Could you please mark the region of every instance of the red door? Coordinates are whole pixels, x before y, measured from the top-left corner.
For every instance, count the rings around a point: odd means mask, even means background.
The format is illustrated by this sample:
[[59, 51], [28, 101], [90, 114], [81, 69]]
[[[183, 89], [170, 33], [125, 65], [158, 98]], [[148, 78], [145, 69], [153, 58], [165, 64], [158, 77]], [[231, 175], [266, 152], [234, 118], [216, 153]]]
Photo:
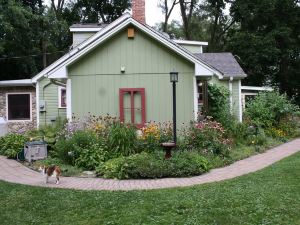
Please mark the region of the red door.
[[145, 103], [145, 89], [143, 88], [120, 88], [119, 92], [120, 98], [120, 120], [123, 122], [135, 124], [136, 126], [140, 128], [141, 127], [145, 124], [146, 120]]

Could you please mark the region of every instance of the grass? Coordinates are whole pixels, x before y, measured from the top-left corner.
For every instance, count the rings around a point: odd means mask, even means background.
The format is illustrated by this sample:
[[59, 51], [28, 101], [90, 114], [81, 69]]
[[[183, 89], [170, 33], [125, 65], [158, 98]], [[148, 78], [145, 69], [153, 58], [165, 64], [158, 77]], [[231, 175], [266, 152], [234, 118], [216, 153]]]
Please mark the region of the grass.
[[0, 181], [0, 224], [8, 225], [27, 224], [45, 224], [49, 225], [64, 224], [70, 224], [74, 225], [81, 224], [168, 224], [209, 224], [216, 225], [261, 224], [284, 225], [300, 224], [300, 216], [299, 212], [300, 204], [300, 152], [261, 171], [227, 181], [191, 187], [148, 191], [115, 192], [101, 191], [82, 191], [51, 189], [12, 184]]

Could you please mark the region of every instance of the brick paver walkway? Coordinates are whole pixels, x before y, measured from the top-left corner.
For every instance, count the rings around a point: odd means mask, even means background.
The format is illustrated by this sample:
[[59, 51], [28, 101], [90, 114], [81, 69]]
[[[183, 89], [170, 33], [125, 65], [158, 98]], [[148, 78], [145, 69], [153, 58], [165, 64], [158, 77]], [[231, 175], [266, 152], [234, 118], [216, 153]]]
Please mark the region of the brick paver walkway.
[[54, 184], [54, 179], [50, 179], [50, 184], [44, 184], [44, 177], [39, 173], [32, 170], [13, 160], [10, 160], [0, 155], [0, 179], [9, 182], [35, 186], [49, 187], [73, 189], [88, 190], [130, 190], [153, 189], [190, 186], [200, 184], [230, 179], [236, 177], [260, 170], [278, 161], [299, 151], [300, 151], [300, 139], [295, 140], [284, 144], [267, 151], [267, 152], [253, 156], [237, 162], [225, 167], [211, 170], [210, 172], [203, 175], [187, 178], [169, 178], [149, 180], [119, 180], [96, 178], [86, 178], [66, 177], [62, 177], [59, 185]]

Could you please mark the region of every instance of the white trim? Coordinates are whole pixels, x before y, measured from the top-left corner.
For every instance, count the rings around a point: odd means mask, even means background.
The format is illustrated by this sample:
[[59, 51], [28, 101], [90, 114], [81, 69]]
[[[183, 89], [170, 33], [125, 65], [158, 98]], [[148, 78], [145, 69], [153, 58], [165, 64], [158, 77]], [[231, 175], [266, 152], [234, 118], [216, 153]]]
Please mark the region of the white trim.
[[12, 80], [0, 81], [0, 86], [32, 86], [32, 84], [31, 79], [21, 79], [19, 80]]
[[72, 112], [71, 97], [71, 79], [67, 79], [66, 90], [67, 106], [67, 119], [70, 121], [72, 121]]
[[174, 40], [175, 43], [180, 44], [192, 45], [201, 46], [207, 46], [208, 44], [208, 42], [195, 41], [183, 40]]
[[58, 79], [56, 78], [62, 79], [66, 79], [68, 77], [67, 72], [67, 70], [65, 66], [61, 67], [59, 67], [59, 68], [52, 71], [54, 72], [51, 72], [51, 79]]
[[241, 93], [242, 97], [242, 110], [244, 111], [245, 110], [246, 102], [246, 98], [244, 97], [249, 96], [257, 96], [258, 95], [257, 91], [255, 94], [254, 92], [250, 93], [242, 93], [244, 92]]
[[[8, 92], [10, 93], [6, 93], [6, 116], [7, 122], [32, 122], [32, 93], [30, 92]], [[8, 95], [26, 95], [24, 94], [29, 94], [30, 96], [30, 119], [26, 120], [9, 120], [8, 115]]]
[[241, 84], [241, 80], [239, 80], [238, 83], [238, 87], [239, 93], [238, 91], [239, 106], [239, 122], [242, 122], [242, 118], [243, 120], [242, 115], [243, 112], [242, 107], [242, 102], [241, 87], [242, 87]]
[[61, 86], [58, 86], [58, 108], [60, 109], [64, 109], [68, 108], [66, 107], [61, 106], [61, 94], [62, 90], [66, 90], [66, 88]]
[[103, 27], [99, 28], [101, 27], [97, 28], [88, 28], [84, 27], [86, 28], [71, 28], [69, 29], [71, 33], [72, 32], [97, 32], [101, 30], [102, 28], [103, 30]]
[[258, 95], [258, 93], [256, 92], [242, 92], [242, 95], [246, 95], [250, 96], [254, 95]]
[[194, 89], [193, 87], [194, 91], [193, 89], [194, 93], [193, 93], [194, 95], [194, 117], [195, 121], [197, 121], [198, 115], [198, 94], [197, 81], [195, 75], [193, 78], [193, 85]]
[[39, 98], [39, 82], [37, 82], [36, 85], [36, 124], [38, 129], [39, 127], [40, 112], [39, 103], [40, 105]]
[[241, 88], [242, 90], [246, 90], [261, 91], [273, 91], [274, 89], [270, 87], [263, 87], [249, 86], [242, 86]]
[[233, 85], [232, 87], [233, 83], [232, 85], [233, 77], [230, 77], [229, 82], [229, 95], [230, 93], [229, 97], [230, 107], [231, 114], [233, 110], [233, 92], [232, 94], [233, 90]]

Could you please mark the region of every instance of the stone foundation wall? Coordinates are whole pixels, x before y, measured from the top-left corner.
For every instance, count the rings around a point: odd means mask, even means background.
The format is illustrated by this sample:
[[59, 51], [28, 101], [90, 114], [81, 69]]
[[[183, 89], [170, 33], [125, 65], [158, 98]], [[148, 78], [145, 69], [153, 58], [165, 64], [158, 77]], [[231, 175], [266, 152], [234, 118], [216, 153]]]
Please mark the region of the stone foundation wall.
[[26, 131], [31, 129], [36, 128], [37, 124], [36, 102], [36, 92], [34, 87], [0, 87], [0, 117], [4, 117], [6, 121], [7, 120], [6, 115], [6, 94], [9, 93], [23, 93], [21, 92], [27, 93], [31, 93], [31, 103], [32, 103], [31, 107], [32, 111], [32, 116], [31, 114], [32, 119], [31, 121], [17, 122], [13, 122], [11, 121], [7, 122], [8, 128], [8, 132], [18, 133], [22, 133]]

